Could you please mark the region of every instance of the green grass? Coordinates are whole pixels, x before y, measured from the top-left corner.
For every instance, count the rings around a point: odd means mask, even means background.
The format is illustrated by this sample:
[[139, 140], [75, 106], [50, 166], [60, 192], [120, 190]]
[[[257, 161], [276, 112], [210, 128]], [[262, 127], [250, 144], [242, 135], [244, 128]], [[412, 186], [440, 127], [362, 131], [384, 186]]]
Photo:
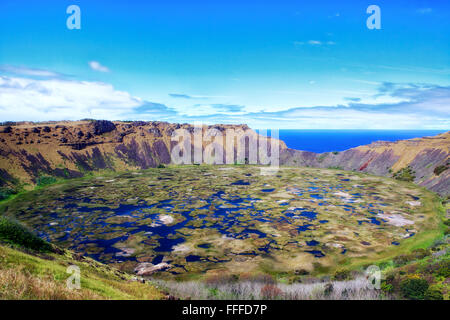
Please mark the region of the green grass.
[[[18, 222], [0, 215], [0, 299], [125, 299], [161, 299], [164, 295], [153, 286], [135, 281], [131, 281], [132, 276], [88, 258], [78, 258], [70, 251], [58, 249], [34, 234]], [[71, 290], [66, 287], [66, 279], [71, 275], [66, 271], [69, 265], [77, 265], [81, 271], [81, 290]]]
[[[4, 245], [0, 245], [0, 299], [103, 299], [163, 299], [163, 294], [151, 284], [131, 281], [132, 276], [121, 272], [111, 267], [102, 264], [88, 258], [78, 261], [70, 251], [66, 251], [62, 254], [53, 253], [44, 255], [26, 253]], [[81, 284], [81, 290], [71, 290], [66, 287], [66, 279], [71, 275], [66, 271], [69, 265], [75, 265], [80, 268]]]
[[38, 251], [45, 252], [51, 251], [51, 245], [40, 238], [27, 229], [23, 226], [17, 222], [5, 217], [0, 216], [0, 241], [6, 243], [21, 247]]
[[[420, 232], [414, 236], [405, 240], [398, 246], [392, 246], [381, 253], [377, 259], [369, 258], [359, 258], [347, 259], [341, 266], [348, 270], [360, 270], [371, 264], [381, 265], [389, 262], [396, 257], [402, 254], [411, 253], [413, 250], [429, 248], [434, 242], [444, 237], [444, 232], [446, 228], [444, 224], [445, 210], [440, 199], [432, 194], [427, 197], [430, 205], [427, 211], [437, 213], [434, 215], [430, 214], [430, 228]], [[333, 271], [338, 270], [339, 266], [337, 266], [331, 270]]]

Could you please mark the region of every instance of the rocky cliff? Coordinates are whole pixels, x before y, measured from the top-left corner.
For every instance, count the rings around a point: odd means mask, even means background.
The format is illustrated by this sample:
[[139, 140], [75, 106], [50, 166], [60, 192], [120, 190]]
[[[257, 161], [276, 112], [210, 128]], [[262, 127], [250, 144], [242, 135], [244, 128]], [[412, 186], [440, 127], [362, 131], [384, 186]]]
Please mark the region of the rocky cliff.
[[449, 155], [450, 141], [450, 131], [436, 136], [390, 142], [380, 141], [367, 145], [361, 146], [340, 152], [334, 152], [318, 154], [290, 149], [285, 149], [281, 154], [280, 163], [285, 165], [306, 166], [325, 168], [338, 168], [385, 176], [391, 176], [401, 180], [413, 181], [418, 184], [445, 196], [450, 195], [450, 159]]
[[[194, 127], [188, 124], [172, 124], [164, 122], [114, 122], [98, 120], [73, 122], [17, 123], [0, 126], [0, 186], [1, 190], [17, 189], [21, 187], [30, 188], [39, 183], [41, 177], [59, 177], [63, 178], [80, 177], [90, 172], [100, 170], [111, 170], [118, 171], [144, 169], [171, 163], [171, 151], [176, 143], [170, 139], [176, 129], [185, 129], [192, 134]], [[280, 163], [284, 165], [329, 168], [333, 167], [386, 176], [393, 176], [399, 179], [412, 181], [442, 195], [448, 196], [450, 192], [450, 161], [449, 157], [450, 131], [437, 136], [392, 142], [378, 142], [340, 152], [318, 154], [310, 152], [288, 149], [284, 143], [280, 142]], [[216, 125], [203, 127], [203, 132], [209, 128], [221, 133], [229, 129], [259, 136], [245, 125]], [[227, 144], [223, 138], [222, 146]], [[202, 143], [203, 150], [207, 144]], [[244, 157], [249, 158], [248, 151]], [[237, 158], [234, 151], [233, 159]]]
[[[127, 122], [115, 122], [100, 120], [72, 121], [38, 123], [12, 123], [0, 126], [0, 188], [13, 188], [18, 186], [31, 187], [39, 183], [41, 177], [58, 177], [65, 178], [80, 177], [89, 172], [106, 169], [117, 171], [144, 169], [171, 163], [171, 152], [177, 141], [171, 141], [172, 133], [178, 129], [185, 129], [193, 138], [194, 126], [187, 124], [172, 124], [164, 122], [145, 122], [141, 121]], [[224, 137], [227, 130], [233, 131], [239, 136], [245, 134], [257, 137], [264, 140], [270, 145], [270, 138], [261, 137], [245, 125], [216, 125], [202, 127], [202, 131], [205, 135], [208, 129], [214, 129], [215, 135], [222, 134]], [[220, 146], [227, 145], [225, 139], [216, 139]], [[280, 141], [280, 148], [284, 150], [286, 146]], [[200, 142], [203, 150], [206, 142]], [[236, 151], [232, 157], [237, 159]], [[194, 154], [195, 147], [190, 151]], [[250, 157], [246, 152], [246, 158]]]

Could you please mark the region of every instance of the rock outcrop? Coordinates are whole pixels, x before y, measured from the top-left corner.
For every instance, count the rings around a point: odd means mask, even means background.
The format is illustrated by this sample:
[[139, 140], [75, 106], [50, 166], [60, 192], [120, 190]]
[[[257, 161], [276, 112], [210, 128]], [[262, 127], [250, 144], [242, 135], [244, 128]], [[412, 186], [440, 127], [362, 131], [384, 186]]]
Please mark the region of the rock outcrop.
[[[51, 176], [68, 178], [75, 177], [80, 177], [89, 172], [106, 169], [118, 171], [145, 169], [172, 163], [171, 152], [177, 142], [171, 141], [172, 133], [179, 129], [183, 129], [187, 132], [194, 133], [194, 126], [187, 124], [174, 124], [154, 121], [114, 122], [103, 120], [87, 120], [72, 122], [24, 123], [12, 123], [0, 128], [0, 187], [4, 187], [22, 184], [32, 186], [37, 183], [40, 176]], [[214, 129], [221, 133], [232, 129], [237, 133], [245, 131], [251, 135], [258, 136], [254, 131], [250, 130], [246, 125], [215, 125], [202, 127], [203, 133], [210, 129]], [[223, 139], [219, 144], [222, 151], [226, 155], [224, 146], [227, 142]], [[204, 141], [202, 145], [203, 151], [208, 142]], [[284, 143], [280, 142], [280, 148], [285, 149]], [[259, 136], [260, 139], [271, 140], [268, 138]]]
[[155, 265], [151, 263], [141, 263], [137, 265], [134, 271], [135, 271], [136, 275], [141, 276], [149, 276], [156, 272], [166, 270], [171, 268], [172, 266], [167, 263], [163, 262]]

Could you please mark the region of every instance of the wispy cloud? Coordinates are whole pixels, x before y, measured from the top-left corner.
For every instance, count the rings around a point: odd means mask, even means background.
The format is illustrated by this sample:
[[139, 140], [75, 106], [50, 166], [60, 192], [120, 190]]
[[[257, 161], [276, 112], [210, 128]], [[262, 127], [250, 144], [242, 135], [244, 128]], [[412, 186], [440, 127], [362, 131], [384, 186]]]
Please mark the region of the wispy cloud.
[[307, 41], [294, 41], [294, 46], [301, 46], [306, 45], [315, 46], [330, 45], [334, 45], [337, 43], [333, 41], [327, 41], [313, 40], [309, 40]]
[[89, 65], [92, 70], [107, 73], [105, 72], [110, 72], [109, 68], [106, 67], [100, 64], [99, 62], [95, 61], [92, 61], [88, 62]]
[[211, 96], [193, 95], [184, 94], [170, 93], [169, 93], [169, 96], [173, 98], [190, 99], [208, 99], [213, 97]]
[[41, 69], [24, 67], [20, 66], [2, 65], [0, 65], [0, 72], [8, 73], [18, 75], [28, 76], [35, 77], [42, 77], [46, 78], [59, 77], [63, 77], [64, 75], [63, 74], [47, 70]]
[[303, 128], [330, 128], [341, 129], [346, 128], [361, 129], [365, 128], [378, 129], [437, 129], [450, 130], [450, 124], [450, 87], [444, 87], [428, 84], [406, 84], [384, 83], [379, 87], [379, 94], [402, 98], [399, 103], [364, 104], [359, 102], [359, 98], [355, 97], [345, 98], [351, 102], [347, 105], [304, 107], [291, 108], [283, 111], [253, 113], [245, 116], [253, 122], [260, 123], [276, 121], [280, 127]]
[[244, 110], [246, 106], [234, 104], [225, 104], [217, 103], [215, 104], [193, 104], [187, 108], [183, 107], [178, 109], [178, 113], [184, 117], [205, 117], [219, 115], [226, 115], [230, 116], [237, 115], [244, 115], [246, 114]]
[[356, 102], [360, 102], [361, 100], [361, 98], [347, 97], [343, 98], [347, 101]]
[[243, 111], [245, 107], [241, 105], [223, 104], [212, 104], [211, 106], [217, 110], [219, 111], [228, 112], [241, 112]]
[[171, 98], [180, 99], [203, 99], [222, 98], [231, 98], [228, 96], [208, 95], [193, 95], [174, 93], [170, 93], [168, 94]]
[[415, 66], [395, 66], [383, 65], [379, 65], [375, 67], [378, 68], [385, 69], [389, 70], [406, 72], [417, 73], [425, 73], [446, 74], [450, 74], [450, 69], [445, 67], [440, 69], [436, 68], [419, 67]]
[[170, 108], [163, 104], [145, 101], [142, 105], [134, 108], [132, 113], [134, 120], [146, 120], [150, 119], [157, 120], [165, 120], [177, 115], [176, 111]]
[[379, 94], [399, 98], [400, 102], [390, 103], [361, 103], [360, 97], [348, 97], [344, 99], [350, 102], [346, 105], [302, 107], [289, 108], [285, 110], [271, 112], [267, 111], [236, 114], [220, 114], [186, 115], [185, 119], [201, 120], [210, 123], [218, 122], [233, 123], [241, 123], [243, 118], [253, 128], [288, 128], [321, 129], [325, 128], [334, 129], [433, 129], [450, 130], [450, 111], [448, 107], [450, 103], [450, 87], [445, 87], [429, 84], [407, 84], [383, 83], [379, 88]]
[[169, 93], [169, 96], [173, 98], [191, 99], [193, 98], [192, 96], [185, 94], [179, 94], [173, 93]]
[[433, 11], [432, 8], [420, 8], [416, 10], [417, 13], [422, 14], [429, 14]]
[[357, 79], [350, 79], [351, 81], [359, 83], [371, 85], [378, 86], [382, 84], [381, 82], [367, 80]]

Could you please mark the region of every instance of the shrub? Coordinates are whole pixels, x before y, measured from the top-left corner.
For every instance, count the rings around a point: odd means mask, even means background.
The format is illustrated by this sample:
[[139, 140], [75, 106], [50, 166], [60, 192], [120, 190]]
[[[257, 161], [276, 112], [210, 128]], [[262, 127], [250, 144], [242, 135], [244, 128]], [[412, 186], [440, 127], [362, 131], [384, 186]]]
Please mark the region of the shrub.
[[433, 172], [434, 172], [434, 174], [438, 176], [443, 172], [449, 168], [448, 164], [444, 165], [440, 165], [436, 167], [435, 168]]
[[246, 273], [240, 275], [240, 280], [243, 281], [247, 281], [259, 283], [268, 284], [275, 284], [276, 282], [276, 280], [269, 274], [246, 274]]
[[294, 271], [295, 275], [308, 275], [309, 273], [307, 270], [303, 269], [297, 269]]
[[219, 293], [217, 288], [209, 288], [208, 291], [209, 291], [209, 295], [214, 297], [218, 296], [218, 292]]
[[165, 168], [165, 165], [164, 164], [160, 164], [156, 167], [159, 168]]
[[328, 283], [325, 285], [324, 294], [326, 296], [330, 296], [332, 293], [334, 289], [333, 285], [332, 283]]
[[322, 163], [326, 157], [327, 157], [328, 153], [323, 153], [322, 155], [321, 153], [317, 159], [317, 162]]
[[261, 288], [261, 295], [263, 299], [275, 299], [282, 296], [282, 292], [276, 285], [270, 284], [268, 284]]
[[445, 246], [447, 244], [446, 239], [438, 239], [433, 242], [433, 243], [430, 247], [432, 251], [436, 251], [440, 250], [441, 246]]
[[384, 261], [386, 262], [382, 262], [378, 264], [379, 268], [383, 270], [384, 269], [389, 268], [387, 267], [393, 266], [393, 261]]
[[26, 248], [39, 251], [51, 251], [51, 247], [49, 243], [46, 242], [34, 234], [18, 223], [4, 217], [0, 217], [0, 241], [20, 246]]
[[37, 186], [44, 186], [52, 184], [56, 182], [57, 181], [55, 177], [47, 176], [40, 176], [36, 181]]
[[417, 259], [419, 260], [425, 258], [426, 256], [430, 255], [430, 252], [428, 250], [421, 248], [420, 248], [412, 251], [412, 255]]
[[392, 293], [394, 289], [393, 285], [385, 282], [384, 281], [381, 285], [381, 290], [386, 293]]
[[219, 273], [217, 274], [209, 275], [206, 279], [205, 281], [208, 286], [214, 287], [225, 284], [229, 284], [237, 281], [238, 280], [238, 276], [236, 275], [223, 273]]
[[427, 300], [445, 300], [441, 291], [435, 288], [428, 288], [425, 293], [424, 295], [424, 299]]
[[381, 284], [381, 288], [384, 292], [388, 293], [392, 293], [397, 291], [399, 290], [401, 278], [398, 270], [396, 269], [392, 269], [385, 273], [385, 277]]
[[413, 182], [415, 178], [415, 173], [410, 166], [408, 166], [398, 171], [393, 174], [393, 178], [398, 180], [403, 181]]
[[0, 188], [0, 201], [3, 200], [4, 200], [10, 197], [11, 195], [17, 193], [13, 190], [8, 188]]
[[336, 270], [333, 276], [333, 279], [339, 281], [347, 280], [350, 279], [350, 271], [348, 270]]
[[450, 261], [448, 260], [444, 261], [441, 261], [437, 263], [437, 267], [436, 274], [439, 276], [446, 278], [450, 278]]
[[412, 257], [408, 255], [404, 254], [403, 254], [394, 258], [393, 261], [396, 265], [401, 266], [407, 263], [412, 260]]
[[404, 297], [410, 299], [416, 300], [420, 300], [424, 299], [425, 292], [426, 292], [429, 286], [428, 282], [424, 279], [420, 278], [420, 276], [416, 275], [412, 275], [400, 283], [400, 289]]

